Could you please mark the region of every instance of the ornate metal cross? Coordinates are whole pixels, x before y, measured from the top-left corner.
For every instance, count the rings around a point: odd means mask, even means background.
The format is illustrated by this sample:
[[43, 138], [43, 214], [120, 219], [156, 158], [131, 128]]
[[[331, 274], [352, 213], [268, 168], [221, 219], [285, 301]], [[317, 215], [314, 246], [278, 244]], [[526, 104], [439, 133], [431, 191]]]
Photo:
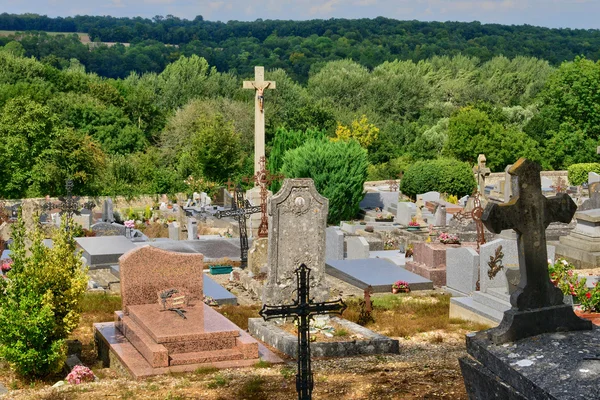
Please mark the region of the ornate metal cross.
[[331, 314], [341, 314], [346, 309], [346, 305], [342, 300], [314, 303], [309, 294], [309, 287], [310, 269], [304, 263], [295, 270], [297, 278], [297, 299], [293, 300], [293, 304], [289, 305], [270, 306], [265, 304], [258, 314], [266, 321], [272, 319], [292, 317], [300, 320], [298, 326], [298, 373], [296, 376], [296, 387], [299, 400], [311, 400], [314, 383], [311, 369], [309, 321], [314, 315]]
[[246, 178], [247, 181], [253, 180], [256, 184], [260, 186], [261, 206], [261, 222], [258, 229], [258, 237], [263, 238], [268, 237], [268, 216], [267, 212], [268, 186], [274, 181], [283, 179], [285, 177], [280, 174], [272, 174], [267, 168], [266, 158], [261, 155], [259, 164], [261, 169], [253, 176], [250, 179]]
[[[72, 195], [73, 181], [69, 179], [70, 180], [66, 180], [66, 196], [58, 196], [59, 203], [53, 203], [49, 201], [43, 205], [42, 209], [49, 211], [56, 209], [60, 210], [59, 214], [61, 215], [66, 214], [66, 228], [68, 231], [73, 215], [81, 215], [79, 201], [81, 197]], [[90, 210], [94, 208], [95, 204], [92, 202], [85, 202], [82, 207]]]
[[482, 221], [491, 232], [498, 233], [506, 229], [514, 229], [517, 234], [517, 244], [521, 278], [517, 289], [511, 296], [512, 309], [506, 312], [500, 326], [490, 331], [491, 338], [498, 344], [548, 332], [591, 329], [591, 325], [575, 316], [571, 306], [563, 305], [563, 293], [551, 283], [548, 275], [547, 252], [545, 230], [550, 223], [557, 221], [567, 223], [571, 221], [577, 207], [570, 197], [563, 193], [547, 199], [541, 191], [540, 165], [522, 157], [508, 172], [517, 178], [516, 193], [508, 203], [500, 204], [488, 204], [482, 216]]
[[246, 268], [247, 266], [248, 248], [249, 250], [246, 220], [250, 214], [261, 212], [261, 206], [252, 206], [243, 196], [243, 191], [240, 184], [236, 188], [232, 202], [232, 206], [231, 210], [219, 211], [214, 215], [219, 219], [223, 217], [232, 217], [238, 221], [239, 225], [240, 244], [241, 254], [241, 268]]

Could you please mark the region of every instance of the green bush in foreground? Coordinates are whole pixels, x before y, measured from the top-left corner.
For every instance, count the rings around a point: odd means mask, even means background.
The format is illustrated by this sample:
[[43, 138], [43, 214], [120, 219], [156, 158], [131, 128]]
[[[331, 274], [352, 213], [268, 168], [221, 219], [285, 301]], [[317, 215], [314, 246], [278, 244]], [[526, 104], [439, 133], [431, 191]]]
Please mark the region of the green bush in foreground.
[[476, 185], [476, 182], [472, 171], [468, 163], [459, 161], [454, 159], [442, 158], [442, 159], [419, 161], [410, 166], [405, 173], [401, 182], [401, 192], [414, 199], [417, 194], [431, 191], [436, 191], [460, 197], [471, 194]]
[[65, 339], [78, 326], [80, 315], [78, 304], [87, 286], [87, 276], [79, 256], [75, 251], [75, 243], [71, 234], [62, 227], [53, 233], [53, 247], [49, 248], [43, 244], [44, 235], [37, 223], [33, 231], [27, 233], [21, 213], [18, 220], [13, 226], [12, 234], [14, 241], [11, 247], [12, 268], [7, 274], [7, 279], [0, 279], [0, 290], [3, 294], [0, 304], [0, 356], [10, 363], [19, 375], [30, 377], [42, 377], [58, 371], [62, 367], [66, 354]]
[[336, 224], [343, 220], [351, 219], [356, 215], [359, 209], [359, 204], [363, 197], [363, 187], [367, 174], [367, 152], [355, 140], [334, 142], [325, 140], [318, 140], [314, 139], [307, 141], [304, 145], [285, 154], [282, 172], [287, 178], [313, 178], [318, 193], [329, 199], [329, 205], [328, 224]]
[[575, 186], [579, 186], [588, 181], [588, 172], [595, 172], [600, 174], [600, 163], [579, 163], [577, 164], [573, 164], [568, 167], [568, 179], [570, 184]]

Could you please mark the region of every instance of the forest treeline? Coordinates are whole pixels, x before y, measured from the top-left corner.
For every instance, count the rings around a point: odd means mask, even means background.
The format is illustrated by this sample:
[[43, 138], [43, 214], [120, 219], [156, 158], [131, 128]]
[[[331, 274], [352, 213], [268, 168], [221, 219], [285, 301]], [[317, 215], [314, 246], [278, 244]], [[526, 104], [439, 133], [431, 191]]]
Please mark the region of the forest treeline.
[[[510, 58], [524, 56], [544, 59], [554, 66], [581, 55], [591, 60], [600, 59], [600, 30], [552, 29], [525, 25], [513, 26], [480, 23], [399, 21], [385, 18], [349, 20], [339, 19], [300, 21], [261, 20], [251, 22], [230, 21], [226, 23], [205, 21], [200, 15], [192, 20], [181, 19], [173, 16], [146, 18], [118, 18], [106, 16], [79, 16], [63, 18], [51, 18], [34, 14], [17, 15], [4, 13], [0, 15], [0, 30], [19, 31], [19, 33], [0, 38], [0, 45], [16, 39], [21, 42], [27, 55], [59, 68], [67, 66], [71, 58], [77, 58], [90, 71], [109, 78], [126, 78], [130, 73], [161, 72], [167, 65], [183, 56], [199, 55], [220, 72], [230, 72], [243, 76], [251, 74], [254, 65], [263, 65], [268, 69], [282, 68], [297, 82], [306, 83], [311, 72], [315, 73], [329, 61], [350, 59], [372, 70], [386, 61], [409, 60], [416, 62], [436, 56], [450, 56], [463, 55], [477, 58], [483, 62], [501, 55]], [[50, 35], [43, 32], [79, 32], [88, 33], [92, 41], [130, 43], [130, 46], [93, 46], [91, 50], [74, 35]]]
[[[522, 155], [540, 162], [547, 169], [562, 169], [573, 163], [595, 161], [599, 158], [595, 151], [600, 133], [600, 63], [579, 56], [556, 67], [547, 61], [532, 57], [494, 57], [486, 61], [470, 55], [436, 56], [423, 60], [385, 61], [371, 69], [351, 59], [330, 61], [311, 71], [303, 84], [284, 68], [267, 69], [266, 78], [277, 82], [277, 89], [266, 91], [267, 152], [272, 170], [305, 174], [298, 157], [314, 156], [315, 173], [339, 174], [346, 156], [357, 160], [360, 171], [345, 170], [340, 185], [355, 172], [359, 178], [351, 180], [359, 185], [368, 162], [369, 179], [390, 179], [416, 161], [445, 157], [474, 164], [479, 153], [485, 153], [492, 170], [499, 171]], [[189, 192], [210, 189], [230, 178], [237, 180], [253, 173], [254, 91], [242, 89], [242, 81], [253, 76], [220, 71], [199, 55], [180, 56], [160, 72], [131, 73], [124, 78], [107, 78], [86, 70], [85, 65], [72, 56], [64, 67], [26, 56], [24, 41], [10, 41], [0, 49], [0, 199], [63, 194], [65, 178], [74, 178], [76, 193], [94, 195]], [[333, 146], [318, 145], [323, 140], [338, 142]], [[310, 149], [300, 149], [309, 141]]]

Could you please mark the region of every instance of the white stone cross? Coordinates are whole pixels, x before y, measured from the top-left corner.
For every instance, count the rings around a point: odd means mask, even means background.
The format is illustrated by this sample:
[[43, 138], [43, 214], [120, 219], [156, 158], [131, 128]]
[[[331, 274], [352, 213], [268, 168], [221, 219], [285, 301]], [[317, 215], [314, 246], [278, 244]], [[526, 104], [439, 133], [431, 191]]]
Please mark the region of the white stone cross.
[[260, 170], [260, 159], [265, 156], [265, 130], [264, 107], [264, 90], [269, 89], [276, 89], [276, 81], [264, 81], [264, 67], [260, 66], [255, 66], [255, 81], [243, 81], [243, 89], [254, 89], [256, 93], [255, 100], [255, 153], [254, 158], [255, 170], [254, 168], [255, 176]]

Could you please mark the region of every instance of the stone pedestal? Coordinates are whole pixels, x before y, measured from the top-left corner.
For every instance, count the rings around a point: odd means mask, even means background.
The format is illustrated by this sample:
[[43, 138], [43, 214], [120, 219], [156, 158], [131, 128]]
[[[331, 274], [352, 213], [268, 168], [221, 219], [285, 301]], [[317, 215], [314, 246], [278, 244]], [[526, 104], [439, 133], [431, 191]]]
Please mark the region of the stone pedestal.
[[558, 257], [563, 257], [573, 264], [576, 268], [585, 269], [598, 268], [600, 265], [600, 209], [595, 209], [591, 210], [578, 212], [575, 215], [577, 222], [576, 228], [567, 236], [560, 237], [559, 242], [556, 246], [556, 252]]
[[487, 335], [487, 331], [467, 335], [467, 351], [469, 355], [459, 360], [468, 396], [472, 400], [501, 399], [506, 400], [555, 399], [598, 399], [598, 383], [600, 379], [600, 363], [592, 358], [596, 353], [589, 351], [600, 343], [600, 329], [593, 330], [555, 333], [547, 333], [524, 339], [502, 346], [494, 345]]
[[255, 274], [263, 273], [267, 272], [268, 241], [268, 238], [258, 238], [254, 240], [252, 246], [248, 253], [248, 267], [250, 271]]
[[[448, 245], [439, 243], [418, 242], [414, 243], [413, 256], [413, 260], [406, 263], [406, 269], [430, 280], [437, 286], [446, 286], [446, 250], [450, 248], [458, 248], [462, 245]], [[476, 249], [476, 243], [465, 243], [461, 246], [468, 246]]]

